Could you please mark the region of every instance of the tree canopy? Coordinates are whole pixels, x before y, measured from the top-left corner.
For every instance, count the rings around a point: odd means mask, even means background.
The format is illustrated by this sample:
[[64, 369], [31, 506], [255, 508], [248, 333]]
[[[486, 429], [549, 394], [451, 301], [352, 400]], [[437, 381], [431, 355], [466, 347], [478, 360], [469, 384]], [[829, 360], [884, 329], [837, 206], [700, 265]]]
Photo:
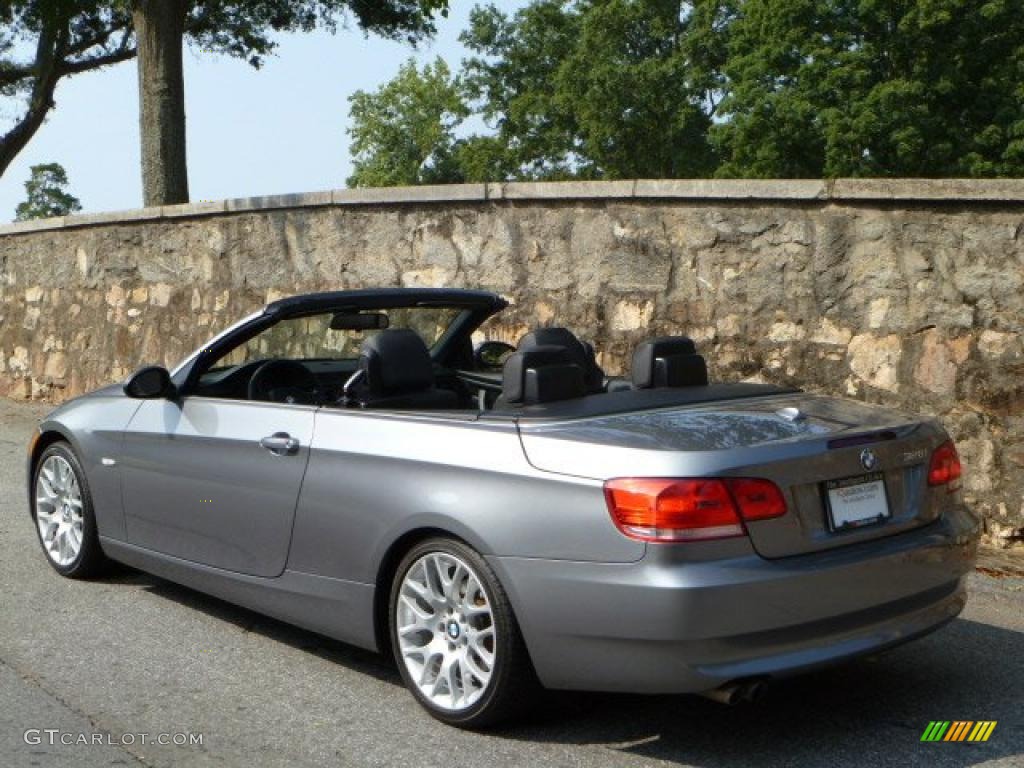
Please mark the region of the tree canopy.
[[187, 36], [208, 47], [241, 57], [258, 67], [264, 55], [274, 47], [271, 31], [308, 31], [319, 25], [334, 31], [338, 24], [353, 21], [365, 32], [413, 42], [433, 32], [433, 13], [446, 13], [448, 0], [168, 0], [131, 0], [132, 18], [138, 42], [138, 64], [143, 202], [147, 206], [186, 202], [189, 198], [187, 175], [182, 47]]
[[138, 55], [140, 26], [148, 27], [142, 48], [147, 66], [140, 60], [140, 125], [143, 135], [143, 175], [152, 177], [150, 201], [181, 203], [181, 199], [161, 199], [172, 185], [178, 187], [173, 196], [188, 198], [185, 168], [183, 89], [179, 87], [181, 46], [188, 41], [201, 49], [242, 59], [258, 69], [275, 48], [275, 33], [309, 31], [319, 26], [332, 30], [351, 23], [365, 33], [412, 42], [434, 32], [433, 15], [446, 12], [447, 0], [163, 0], [111, 0], [107, 2], [86, 2], [82, 0], [27, 0], [0, 4], [0, 176], [36, 133], [55, 104], [54, 95], [59, 80], [133, 58]]
[[373, 95], [358, 90], [350, 99], [353, 121], [351, 150], [355, 158], [353, 174], [348, 179], [349, 186], [391, 186], [460, 181], [462, 177], [457, 158], [459, 146], [454, 133], [455, 128], [469, 113], [445, 62], [438, 58], [435, 63], [425, 65], [421, 72], [411, 60], [402, 66], [397, 76]]
[[0, 99], [4, 108], [0, 114], [0, 177], [37, 131], [54, 105], [53, 96], [60, 79], [129, 59], [135, 54], [129, 15], [119, 4], [110, 3], [71, 2], [67, 0], [38, 0], [34, 2], [0, 2]]
[[[356, 185], [474, 180], [653, 177], [1015, 176], [1024, 174], [1024, 0], [536, 0], [512, 15], [493, 5], [476, 7], [461, 38], [471, 53], [454, 74], [445, 70], [443, 95], [424, 99], [423, 76], [411, 64], [377, 92], [357, 94], [352, 103]], [[447, 157], [432, 173], [369, 177], [357, 169], [398, 167], [397, 154], [386, 137], [395, 133], [437, 138], [417, 145], [421, 158]], [[406, 104], [405, 110], [387, 112], [385, 102]], [[436, 79], [440, 63], [434, 63], [429, 77]]]
[[729, 54], [723, 70], [730, 88], [722, 107], [730, 119], [714, 128], [713, 137], [723, 156], [722, 175], [785, 176], [1019, 176], [1024, 168], [1024, 5], [1017, 0], [745, 0], [729, 31]]
[[16, 221], [22, 221], [32, 219], [61, 216], [81, 210], [80, 200], [66, 191], [68, 181], [65, 169], [57, 163], [31, 165], [29, 180], [24, 183], [28, 198], [16, 207]]

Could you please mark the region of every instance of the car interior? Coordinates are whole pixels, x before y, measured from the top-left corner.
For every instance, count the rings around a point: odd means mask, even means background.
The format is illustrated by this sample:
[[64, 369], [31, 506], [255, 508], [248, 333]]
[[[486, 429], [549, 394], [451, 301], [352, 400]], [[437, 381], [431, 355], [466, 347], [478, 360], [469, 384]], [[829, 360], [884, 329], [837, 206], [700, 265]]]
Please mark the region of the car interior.
[[[373, 312], [342, 310], [289, 317], [233, 347], [205, 365], [195, 384], [194, 395], [307, 405], [331, 405], [345, 408], [432, 411], [514, 412], [548, 404], [638, 391], [708, 386], [707, 366], [692, 340], [684, 336], [655, 338], [640, 343], [634, 351], [630, 377], [608, 377], [598, 363], [594, 347], [563, 327], [542, 327], [524, 334], [516, 346], [488, 340], [473, 348], [467, 332], [448, 339], [445, 332], [458, 325], [460, 309], [400, 314], [398, 310]], [[391, 327], [393, 314], [407, 327]]]

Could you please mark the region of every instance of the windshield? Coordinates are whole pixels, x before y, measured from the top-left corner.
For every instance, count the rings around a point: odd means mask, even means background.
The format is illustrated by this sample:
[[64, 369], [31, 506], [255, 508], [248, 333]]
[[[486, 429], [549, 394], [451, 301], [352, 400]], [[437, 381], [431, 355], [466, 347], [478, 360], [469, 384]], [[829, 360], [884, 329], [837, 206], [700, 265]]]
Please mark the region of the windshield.
[[[381, 331], [382, 327], [364, 329], [332, 328], [332, 321], [336, 316], [333, 310], [312, 315], [284, 319], [222, 355], [206, 370], [213, 371], [236, 366], [256, 359], [283, 358], [302, 360], [346, 360], [358, 358], [362, 342]], [[401, 328], [413, 330], [421, 337], [428, 348], [433, 349], [456, 319], [466, 310], [449, 307], [410, 307], [384, 309], [366, 313], [387, 318], [379, 325], [392, 329]]]

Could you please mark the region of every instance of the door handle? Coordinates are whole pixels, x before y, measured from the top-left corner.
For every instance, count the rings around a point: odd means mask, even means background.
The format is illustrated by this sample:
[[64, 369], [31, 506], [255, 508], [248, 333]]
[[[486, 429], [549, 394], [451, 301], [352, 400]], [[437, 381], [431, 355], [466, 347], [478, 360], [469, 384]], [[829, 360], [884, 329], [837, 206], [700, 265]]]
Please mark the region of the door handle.
[[287, 432], [277, 432], [269, 436], [260, 439], [259, 444], [273, 454], [281, 456], [288, 455], [293, 455], [297, 453], [300, 445], [299, 440], [290, 436]]

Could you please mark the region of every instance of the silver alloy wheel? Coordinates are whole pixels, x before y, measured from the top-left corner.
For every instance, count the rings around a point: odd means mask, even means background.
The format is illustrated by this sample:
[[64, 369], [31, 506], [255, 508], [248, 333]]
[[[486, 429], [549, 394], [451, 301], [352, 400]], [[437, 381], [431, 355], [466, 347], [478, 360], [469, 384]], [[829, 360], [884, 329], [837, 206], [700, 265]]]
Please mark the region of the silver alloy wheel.
[[396, 605], [396, 624], [399, 649], [409, 675], [420, 691], [434, 706], [447, 711], [460, 711], [471, 707], [485, 692], [494, 670], [496, 650], [496, 630], [490, 600], [478, 575], [461, 559], [446, 552], [431, 552], [417, 559], [403, 577]]
[[82, 547], [83, 535], [83, 505], [81, 491], [77, 478], [69, 462], [63, 456], [51, 455], [43, 463], [38, 475], [35, 498], [36, 518], [44, 548], [53, 562], [62, 567], [69, 565], [76, 559]]

